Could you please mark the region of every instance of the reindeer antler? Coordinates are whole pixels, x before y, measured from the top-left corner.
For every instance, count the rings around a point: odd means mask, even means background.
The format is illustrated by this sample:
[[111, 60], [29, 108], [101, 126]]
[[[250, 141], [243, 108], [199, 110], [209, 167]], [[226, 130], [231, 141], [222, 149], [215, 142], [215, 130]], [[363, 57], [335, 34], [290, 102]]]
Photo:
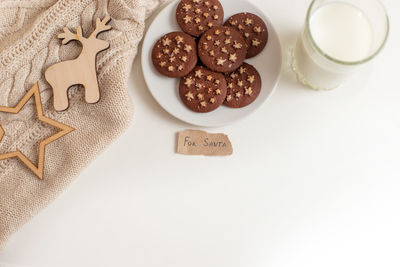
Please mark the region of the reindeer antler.
[[82, 30], [81, 26], [76, 27], [77, 33], [75, 34], [72, 32], [66, 27], [62, 30], [64, 30], [64, 32], [59, 34], [58, 37], [59, 39], [63, 39], [62, 44], [66, 44], [72, 40], [74, 40], [81, 41], [83, 38], [82, 34]]
[[108, 16], [107, 16], [101, 21], [100, 18], [97, 18], [96, 21], [96, 28], [93, 33], [92, 33], [90, 37], [92, 37], [96, 38], [99, 33], [106, 31], [111, 29], [111, 26], [106, 24], [112, 19]]

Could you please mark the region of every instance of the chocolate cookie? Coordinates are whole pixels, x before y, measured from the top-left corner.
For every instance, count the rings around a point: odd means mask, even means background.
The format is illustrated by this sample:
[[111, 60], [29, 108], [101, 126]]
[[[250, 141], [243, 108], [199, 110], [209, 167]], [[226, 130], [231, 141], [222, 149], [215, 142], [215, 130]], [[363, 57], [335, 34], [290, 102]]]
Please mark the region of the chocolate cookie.
[[183, 31], [193, 36], [198, 37], [203, 33], [209, 29], [215, 26], [220, 26], [223, 22], [224, 12], [222, 6], [218, 0], [182, 0], [179, 4], [176, 11], [176, 18], [179, 25]]
[[224, 26], [219, 26], [211, 29], [204, 33], [200, 39], [198, 45], [198, 53], [202, 63], [213, 71], [222, 72], [231, 72], [238, 68], [243, 62], [247, 53], [247, 45], [241, 34], [233, 28]]
[[155, 67], [160, 73], [166, 76], [175, 78], [184, 76], [188, 74], [196, 65], [198, 60], [197, 53], [197, 47], [194, 38], [187, 34], [182, 32], [171, 32], [158, 40], [155, 45], [152, 52], [152, 60]]
[[247, 58], [253, 57], [259, 54], [265, 47], [267, 43], [268, 39], [268, 30], [266, 25], [262, 19], [256, 15], [251, 13], [241, 13], [234, 15], [227, 20], [224, 25], [233, 27], [242, 33], [245, 38], [246, 42], [248, 46]]
[[261, 78], [257, 70], [251, 65], [244, 63], [240, 68], [230, 74], [226, 74], [227, 86], [227, 95], [225, 100], [224, 105], [228, 106], [232, 108], [241, 108], [246, 106], [250, 104], [259, 96], [261, 89], [262, 83]]
[[201, 113], [205, 113], [213, 111], [223, 104], [227, 91], [226, 80], [223, 74], [210, 71], [204, 67], [198, 66], [190, 73], [181, 79], [179, 87], [179, 94], [184, 104], [193, 111]]

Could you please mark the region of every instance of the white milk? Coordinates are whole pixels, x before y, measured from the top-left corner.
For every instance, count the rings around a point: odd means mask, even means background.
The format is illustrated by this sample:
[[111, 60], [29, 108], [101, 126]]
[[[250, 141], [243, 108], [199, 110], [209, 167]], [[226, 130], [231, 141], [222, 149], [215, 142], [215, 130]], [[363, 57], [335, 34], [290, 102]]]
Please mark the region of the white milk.
[[[310, 33], [315, 42], [324, 54], [338, 61], [353, 62], [360, 61], [366, 58], [370, 55], [373, 48], [373, 31], [370, 23], [368, 19], [361, 10], [354, 6], [343, 2], [332, 2], [321, 7], [312, 14], [309, 25]], [[295, 54], [292, 66], [298, 76], [299, 80], [315, 89], [332, 89], [338, 86], [344, 79], [355, 67], [344, 64], [339, 64], [322, 56], [311, 43], [310, 38], [305, 30], [297, 43], [294, 53]]]
[[350, 62], [362, 60], [368, 56], [372, 48], [373, 40], [373, 32], [369, 21], [362, 11], [352, 5], [341, 2], [337, 2], [335, 3], [327, 4], [316, 11], [311, 18], [310, 28], [311, 34], [318, 46], [328, 55], [338, 60]]

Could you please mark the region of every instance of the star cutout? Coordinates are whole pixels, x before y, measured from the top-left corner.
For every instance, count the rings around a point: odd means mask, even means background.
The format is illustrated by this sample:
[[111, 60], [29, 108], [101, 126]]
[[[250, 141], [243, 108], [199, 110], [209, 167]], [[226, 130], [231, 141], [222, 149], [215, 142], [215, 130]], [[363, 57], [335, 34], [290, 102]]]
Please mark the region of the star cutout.
[[229, 60], [233, 62], [236, 62], [237, 58], [236, 53], [232, 54], [230, 54]]
[[245, 88], [245, 95], [250, 95], [248, 96], [252, 95], [253, 91], [251, 87], [247, 87], [249, 88]]
[[257, 39], [253, 39], [252, 42], [252, 46], [255, 46], [256, 47], [260, 45], [262, 43]]
[[167, 36], [167, 38], [162, 40], [163, 46], [169, 46], [171, 42], [171, 41]]
[[190, 10], [191, 6], [190, 4], [185, 4], [183, 7], [183, 9], [187, 12]]
[[183, 19], [186, 24], [192, 21], [192, 18], [190, 16], [186, 15]]
[[189, 92], [185, 95], [188, 101], [190, 101], [194, 99], [194, 97], [193, 93]]
[[175, 39], [178, 45], [179, 44], [183, 42], [183, 37], [181, 36], [176, 36]]
[[256, 26], [253, 28], [254, 32], [259, 33], [261, 33], [262, 30], [260, 26]]
[[188, 87], [190, 87], [193, 83], [192, 79], [191, 78], [187, 78], [184, 84]]
[[224, 65], [224, 64], [226, 60], [222, 58], [218, 58], [217, 61], [217, 65], [221, 65], [220, 66]]
[[200, 78], [202, 78], [203, 73], [202, 70], [196, 70], [195, 73], [195, 77]]
[[252, 19], [248, 18], [246, 18], [245, 23], [247, 25], [251, 25], [253, 23]]
[[189, 53], [191, 50], [192, 52], [192, 48], [193, 49], [191, 45], [187, 45], [187, 43], [184, 48], [185, 51]]
[[237, 42], [236, 40], [233, 46], [235, 49], [241, 49], [242, 48], [242, 44]]
[[247, 80], [248, 82], [253, 83], [255, 80], [255, 76], [253, 75], [251, 76], [249, 76]]
[[[18, 114], [21, 110], [26, 104], [30, 98], [34, 97], [38, 119], [40, 121], [62, 130], [57, 133], [41, 141], [39, 145], [38, 160], [38, 164], [37, 166], [33, 163], [19, 150], [2, 154], [0, 154], [0, 160], [3, 160], [13, 158], [19, 158], [38, 178], [42, 180], [44, 172], [45, 148], [46, 146], [71, 132], [75, 130], [71, 127], [49, 118], [44, 116], [40, 93], [38, 83], [36, 83], [25, 95], [16, 106], [12, 108], [8, 107], [0, 106], [0, 112], [10, 113], [14, 114]], [[2, 140], [5, 133], [3, 128], [0, 125], [0, 141]]]

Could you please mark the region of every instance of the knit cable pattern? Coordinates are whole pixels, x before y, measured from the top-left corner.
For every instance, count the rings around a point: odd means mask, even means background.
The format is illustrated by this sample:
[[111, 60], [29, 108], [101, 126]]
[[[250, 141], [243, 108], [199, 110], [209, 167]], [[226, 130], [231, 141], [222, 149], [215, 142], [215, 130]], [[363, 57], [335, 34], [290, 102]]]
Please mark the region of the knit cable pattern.
[[[34, 83], [39, 82], [45, 115], [75, 128], [74, 132], [47, 146], [46, 150], [44, 180], [39, 180], [17, 159], [9, 159], [0, 162], [0, 250], [4, 247], [10, 236], [58, 196], [90, 162], [122, 133], [130, 123], [133, 113], [133, 106], [127, 91], [127, 84], [132, 62], [137, 52], [138, 45], [143, 35], [146, 19], [162, 0], [20, 0], [8, 0], [0, 2], [0, 79], [0, 106], [15, 106]], [[74, 28], [81, 25], [86, 36], [94, 30], [96, 17], [111, 16], [112, 31], [100, 34], [99, 38], [110, 41], [110, 48], [97, 56], [97, 68], [101, 99], [99, 103], [91, 105], [84, 102], [84, 91], [82, 86], [74, 86], [69, 91], [70, 108], [64, 112], [57, 112], [53, 109], [51, 88], [44, 78], [44, 71], [50, 66], [58, 62], [76, 58], [82, 49], [78, 43], [63, 45], [57, 37], [64, 27]], [[54, 133], [52, 128], [37, 121], [33, 100], [17, 115], [0, 113], [0, 122], [6, 133], [0, 144], [0, 153], [19, 149], [35, 163], [37, 156], [37, 144], [43, 139]]]

